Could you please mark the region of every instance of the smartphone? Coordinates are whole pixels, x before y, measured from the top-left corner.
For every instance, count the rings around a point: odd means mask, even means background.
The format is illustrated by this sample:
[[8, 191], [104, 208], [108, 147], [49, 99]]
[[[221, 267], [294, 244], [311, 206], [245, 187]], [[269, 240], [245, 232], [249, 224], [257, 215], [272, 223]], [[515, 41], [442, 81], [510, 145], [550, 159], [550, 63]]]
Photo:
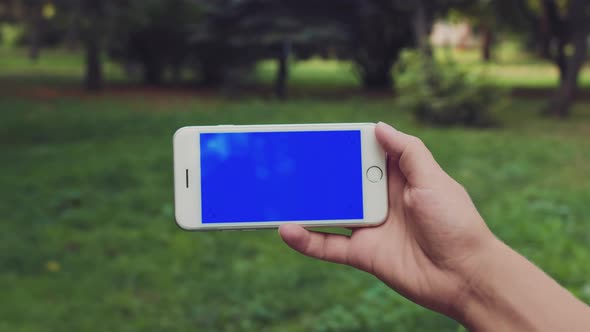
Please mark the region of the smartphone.
[[184, 127], [175, 132], [173, 140], [174, 152], [175, 215], [177, 224], [184, 230], [217, 230], [275, 228], [284, 223], [295, 223], [311, 227], [353, 227], [378, 225], [385, 220], [388, 210], [386, 156], [375, 137], [375, 123], [351, 123], [346, 124], [256, 125], [237, 126], [229, 125]]

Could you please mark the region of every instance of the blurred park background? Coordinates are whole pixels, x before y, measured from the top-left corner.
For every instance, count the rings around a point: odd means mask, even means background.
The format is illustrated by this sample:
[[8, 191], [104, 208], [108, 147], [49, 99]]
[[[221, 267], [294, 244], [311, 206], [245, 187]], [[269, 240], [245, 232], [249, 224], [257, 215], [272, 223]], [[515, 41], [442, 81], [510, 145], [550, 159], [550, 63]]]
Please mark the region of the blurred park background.
[[0, 331], [460, 331], [455, 322], [420, 308], [390, 290], [373, 277], [347, 267], [317, 262], [290, 251], [273, 231], [201, 233], [184, 233], [173, 221], [172, 133], [184, 125], [344, 122], [384, 121], [422, 138], [446, 170], [466, 187], [491, 228], [499, 237], [548, 272], [583, 301], [590, 302], [590, 73], [589, 60], [590, 3], [585, 0], [336, 0], [0, 0]]

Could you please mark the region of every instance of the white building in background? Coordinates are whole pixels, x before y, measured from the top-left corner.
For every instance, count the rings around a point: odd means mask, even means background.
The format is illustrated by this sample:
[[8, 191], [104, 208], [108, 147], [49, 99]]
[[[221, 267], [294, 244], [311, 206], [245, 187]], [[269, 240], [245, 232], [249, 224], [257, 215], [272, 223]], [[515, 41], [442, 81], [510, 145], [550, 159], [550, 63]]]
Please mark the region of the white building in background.
[[432, 45], [440, 47], [451, 47], [466, 48], [477, 47], [477, 39], [468, 23], [464, 22], [456, 24], [442, 21], [439, 21], [434, 24], [430, 38]]

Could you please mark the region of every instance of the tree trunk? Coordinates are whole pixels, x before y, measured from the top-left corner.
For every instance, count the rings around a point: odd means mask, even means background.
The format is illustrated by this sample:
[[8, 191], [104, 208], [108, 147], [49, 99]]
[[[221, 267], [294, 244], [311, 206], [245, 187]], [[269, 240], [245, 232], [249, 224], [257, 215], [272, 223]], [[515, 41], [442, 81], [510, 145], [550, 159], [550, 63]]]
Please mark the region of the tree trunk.
[[579, 36], [573, 41], [575, 49], [574, 53], [568, 60], [560, 78], [560, 85], [551, 104], [551, 114], [560, 117], [566, 117], [570, 115], [570, 111], [577, 91], [579, 74], [582, 68], [586, 56], [587, 50], [586, 40], [587, 34], [584, 36]]
[[[587, 52], [587, 40], [590, 28], [590, 24], [586, 21], [585, 10], [588, 5], [584, 2], [587, 0], [570, 0], [568, 11], [569, 31], [571, 35], [571, 40], [574, 51], [573, 55], [567, 57], [563, 49], [560, 52], [561, 60], [558, 64], [560, 71], [560, 85], [550, 105], [550, 113], [561, 118], [569, 116], [571, 107], [573, 103], [578, 85], [579, 74], [586, 58]], [[560, 47], [565, 48], [566, 41], [560, 41]]]
[[210, 51], [205, 47], [197, 50], [197, 54], [196, 73], [198, 84], [205, 87], [217, 87], [223, 83], [225, 75], [225, 69], [223, 65], [223, 60], [218, 56], [216, 56], [217, 50], [212, 48]]
[[201, 70], [201, 78], [199, 83], [203, 86], [208, 87], [215, 87], [220, 86], [224, 79], [224, 74], [222, 69], [220, 68], [207, 68]]
[[29, 58], [33, 61], [37, 61], [39, 57], [40, 53], [41, 33], [41, 11], [42, 9], [40, 5], [34, 5], [31, 9], [30, 17], [29, 46]]
[[[564, 68], [564, 64], [566, 59], [564, 50], [568, 39], [566, 26], [566, 22], [560, 16], [558, 7], [555, 0], [542, 0], [542, 16], [539, 22], [539, 26], [541, 41], [540, 53], [547, 58], [555, 62], [560, 68], [560, 70]], [[551, 45], [553, 41], [557, 41], [557, 45], [555, 49], [552, 49]]]
[[182, 80], [182, 66], [180, 65], [175, 64], [171, 66], [171, 78], [172, 82], [177, 83], [181, 82]]
[[174, 83], [178, 83], [182, 81], [182, 74], [184, 66], [183, 65], [183, 60], [179, 57], [180, 58], [175, 58], [171, 61], [170, 65], [171, 73], [171, 79]]
[[537, 47], [538, 47], [537, 51], [539, 56], [542, 58], [551, 59], [551, 55], [550, 44], [552, 29], [547, 6], [546, 5], [542, 7], [542, 12], [541, 16], [538, 21], [537, 31], [535, 35], [536, 42], [538, 42]]
[[277, 59], [278, 64], [277, 71], [277, 76], [275, 82], [275, 93], [278, 98], [282, 100], [287, 99], [287, 91], [288, 69], [288, 61], [290, 50], [290, 46], [289, 42], [285, 41], [281, 44]]
[[[571, 23], [571, 16], [563, 20], [560, 16], [558, 7], [555, 0], [543, 0], [542, 5], [542, 16], [540, 28], [543, 40], [541, 51], [545, 55], [557, 65], [560, 75], [560, 80], [563, 81], [566, 76], [568, 58], [565, 51], [571, 33], [568, 29], [567, 22]], [[557, 43], [554, 48], [551, 47], [552, 41]], [[570, 15], [571, 13], [571, 4], [570, 6]]]
[[78, 50], [78, 46], [77, 44], [79, 36], [77, 29], [77, 28], [72, 27], [67, 30], [65, 37], [64, 36], [65, 40], [64, 45], [65, 43], [66, 49], [70, 52], [74, 52]]
[[64, 37], [65, 41], [66, 49], [71, 52], [76, 51], [78, 47], [77, 43], [81, 37], [81, 28], [80, 17], [82, 14], [81, 2], [79, 1], [67, 3], [74, 8], [74, 13], [70, 16], [67, 29]]
[[164, 68], [158, 59], [145, 59], [142, 61], [143, 69], [143, 80], [144, 84], [149, 85], [156, 86], [161, 85], [163, 80]]
[[362, 75], [363, 85], [366, 90], [391, 90], [393, 87], [393, 81], [391, 73], [391, 65], [383, 64], [375, 67], [366, 66], [363, 71]]
[[556, 53], [554, 57], [554, 61], [557, 67], [558, 67], [559, 75], [560, 82], [562, 82], [566, 79], [567, 73], [568, 58], [567, 58], [565, 50], [567, 43], [564, 37], [560, 37], [557, 42]]
[[87, 23], [84, 33], [83, 39], [85, 51], [85, 76], [84, 81], [86, 90], [93, 92], [100, 91], [103, 87], [103, 76], [101, 58], [101, 33], [100, 23], [103, 19], [102, 15], [103, 13], [102, 1], [98, 0], [85, 0], [80, 3], [80, 8], [85, 20]]
[[100, 56], [101, 51], [99, 38], [93, 33], [91, 37], [86, 39], [85, 44], [85, 60], [86, 64], [85, 81], [85, 86], [87, 90], [93, 92], [101, 90], [103, 86], [103, 79], [102, 66]]
[[426, 4], [425, 6], [424, 0], [416, 0], [415, 3], [416, 8], [415, 9], [413, 19], [413, 25], [414, 35], [418, 48], [423, 55], [428, 57], [432, 57], [433, 53], [429, 40], [429, 33], [427, 13]]
[[481, 49], [482, 61], [487, 62], [491, 62], [492, 58], [493, 34], [492, 30], [488, 27], [490, 26], [484, 24], [481, 28], [482, 30], [482, 40]]

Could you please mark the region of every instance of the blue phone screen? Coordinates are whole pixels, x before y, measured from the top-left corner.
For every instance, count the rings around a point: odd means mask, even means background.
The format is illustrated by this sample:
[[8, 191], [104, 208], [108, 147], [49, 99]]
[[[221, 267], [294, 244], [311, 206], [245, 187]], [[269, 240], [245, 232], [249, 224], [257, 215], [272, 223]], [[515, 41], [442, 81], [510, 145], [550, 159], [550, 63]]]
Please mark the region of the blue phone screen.
[[200, 133], [201, 194], [202, 222], [206, 223], [325, 220], [350, 220], [363, 218], [363, 179], [361, 145], [361, 132], [357, 130], [345, 131], [265, 132], [233, 133]]

